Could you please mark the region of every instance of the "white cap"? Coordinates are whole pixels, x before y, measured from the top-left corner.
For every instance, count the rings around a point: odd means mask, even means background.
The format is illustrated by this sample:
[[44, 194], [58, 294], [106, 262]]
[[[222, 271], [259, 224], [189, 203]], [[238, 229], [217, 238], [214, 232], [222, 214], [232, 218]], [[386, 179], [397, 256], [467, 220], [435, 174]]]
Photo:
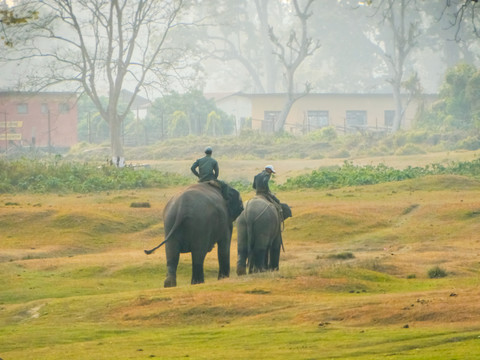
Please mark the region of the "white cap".
[[273, 167], [273, 165], [268, 165], [264, 168], [267, 169], [271, 170], [273, 173], [277, 173], [276, 172]]

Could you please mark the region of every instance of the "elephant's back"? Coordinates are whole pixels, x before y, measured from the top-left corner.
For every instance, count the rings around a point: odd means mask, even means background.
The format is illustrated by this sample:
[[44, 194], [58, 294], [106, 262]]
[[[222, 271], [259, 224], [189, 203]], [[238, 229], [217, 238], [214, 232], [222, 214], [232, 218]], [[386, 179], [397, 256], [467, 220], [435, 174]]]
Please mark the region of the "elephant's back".
[[183, 219], [194, 218], [199, 221], [203, 218], [210, 218], [215, 215], [226, 213], [226, 206], [220, 193], [220, 192], [211, 185], [204, 183], [199, 183], [190, 186], [180, 193], [176, 195], [170, 200], [165, 208], [164, 215], [165, 218], [174, 216], [172, 214], [180, 215]]
[[262, 197], [257, 196], [249, 200], [246, 204], [244, 213], [246, 217], [249, 222], [255, 221], [261, 217], [276, 217], [276, 210], [274, 205], [270, 202]]

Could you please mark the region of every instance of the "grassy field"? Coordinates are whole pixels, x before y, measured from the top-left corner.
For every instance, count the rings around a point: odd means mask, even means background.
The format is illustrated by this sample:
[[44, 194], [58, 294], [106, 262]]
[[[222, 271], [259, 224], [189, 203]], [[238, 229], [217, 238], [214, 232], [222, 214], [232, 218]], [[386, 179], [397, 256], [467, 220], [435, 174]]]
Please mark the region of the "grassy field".
[[[38, 359], [248, 359], [479, 359], [480, 353], [480, 182], [459, 176], [437, 176], [417, 180], [325, 191], [280, 192], [277, 196], [292, 206], [294, 217], [286, 220], [284, 234], [285, 252], [281, 254], [280, 271], [239, 277], [235, 275], [236, 251], [236, 232], [233, 239], [231, 256], [232, 272], [230, 279], [217, 280], [216, 249], [206, 257], [206, 284], [190, 286], [191, 264], [189, 253], [181, 256], [177, 288], [164, 289], [165, 257], [162, 249], [147, 257], [142, 250], [156, 246], [163, 238], [162, 210], [167, 200], [182, 188], [116, 192], [84, 195], [0, 195], [0, 356], [3, 360]], [[151, 208], [131, 208], [131, 202], [150, 202]], [[432, 278], [429, 273], [433, 269], [444, 270], [446, 277]], [[252, 198], [252, 192], [242, 194], [244, 200]]]

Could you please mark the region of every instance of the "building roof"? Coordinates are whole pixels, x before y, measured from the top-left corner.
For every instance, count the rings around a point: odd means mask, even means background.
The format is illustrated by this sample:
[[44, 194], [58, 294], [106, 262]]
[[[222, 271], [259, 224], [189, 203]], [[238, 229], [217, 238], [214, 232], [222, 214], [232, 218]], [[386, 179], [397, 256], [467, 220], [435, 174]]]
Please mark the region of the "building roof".
[[[212, 99], [216, 101], [220, 101], [230, 97], [236, 96], [250, 98], [266, 97], [270, 97], [287, 96], [287, 93], [252, 93], [234, 92], [232, 93], [208, 93], [204, 94], [205, 98]], [[394, 95], [391, 93], [308, 93], [303, 96], [311, 96], [315, 97], [322, 96], [349, 97], [355, 96], [356, 97], [391, 97]], [[422, 94], [423, 96], [432, 97], [438, 97], [438, 94]], [[408, 96], [408, 94], [401, 94], [404, 96]]]
[[[145, 107], [151, 104], [151, 102], [147, 99], [137, 94], [132, 104], [132, 109]], [[133, 95], [133, 93], [129, 91], [124, 89], [125, 90], [121, 90], [121, 97], [122, 101], [129, 102]]]
[[[361, 97], [391, 97], [394, 95], [391, 93], [308, 93], [303, 96], [327, 96], [346, 97], [350, 97], [354, 96]], [[250, 94], [242, 94], [242, 96], [251, 97], [262, 97], [283, 96], [287, 96], [287, 93], [254, 93]], [[421, 94], [424, 96], [428, 96], [437, 97], [439, 94]], [[407, 96], [409, 94], [402, 94], [403, 96]], [[294, 95], [300, 95], [299, 93]]]
[[0, 90], [0, 96], [76, 96], [79, 94], [75, 92], [58, 92], [60, 91], [54, 92], [45, 92], [41, 91], [37, 92], [31, 91], [9, 91], [5, 90], [5, 91]]

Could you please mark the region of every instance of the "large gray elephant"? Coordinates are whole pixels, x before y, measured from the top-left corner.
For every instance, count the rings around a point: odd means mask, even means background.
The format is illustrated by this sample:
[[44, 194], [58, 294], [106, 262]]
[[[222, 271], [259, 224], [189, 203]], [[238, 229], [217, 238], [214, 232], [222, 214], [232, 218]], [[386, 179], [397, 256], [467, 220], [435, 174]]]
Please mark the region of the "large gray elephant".
[[218, 249], [219, 272], [218, 279], [230, 276], [230, 250], [233, 222], [243, 210], [243, 203], [238, 191], [227, 185], [227, 200], [225, 200], [220, 189], [208, 183], [199, 183], [189, 187], [184, 191], [170, 199], [165, 208], [163, 216], [164, 220], [165, 240], [152, 250], [145, 250], [145, 253], [150, 254], [165, 243], [166, 259], [167, 257], [167, 276], [164, 283], [165, 287], [176, 287], [176, 274], [180, 253], [192, 253], [192, 273], [191, 284], [204, 283], [204, 271], [203, 266], [206, 255], [217, 243]]
[[273, 204], [261, 196], [257, 196], [250, 200], [246, 203], [244, 212], [240, 215], [237, 221], [237, 275], [245, 275], [247, 268], [247, 260], [248, 258], [249, 273], [258, 271], [273, 270], [279, 270], [280, 249], [282, 245], [281, 225], [284, 220], [292, 216], [291, 208], [286, 204], [282, 204], [283, 219], [280, 217], [279, 213]]

